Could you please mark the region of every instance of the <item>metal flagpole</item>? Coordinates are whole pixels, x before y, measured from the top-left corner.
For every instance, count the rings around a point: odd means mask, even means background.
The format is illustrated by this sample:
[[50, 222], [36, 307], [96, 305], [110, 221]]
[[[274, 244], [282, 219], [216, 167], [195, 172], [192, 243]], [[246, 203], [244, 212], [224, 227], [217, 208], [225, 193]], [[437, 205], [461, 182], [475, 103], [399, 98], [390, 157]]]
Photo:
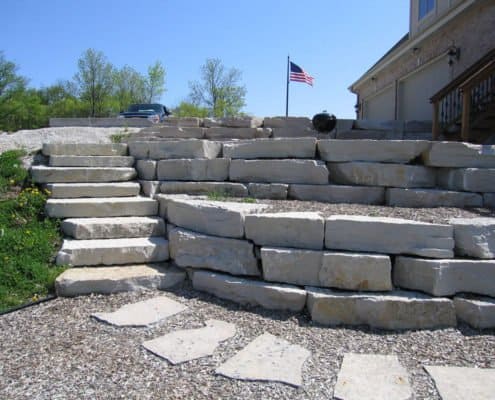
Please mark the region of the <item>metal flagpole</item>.
[[287, 61], [287, 81], [286, 98], [286, 118], [288, 118], [288, 113], [289, 95], [289, 71], [290, 59], [288, 54]]

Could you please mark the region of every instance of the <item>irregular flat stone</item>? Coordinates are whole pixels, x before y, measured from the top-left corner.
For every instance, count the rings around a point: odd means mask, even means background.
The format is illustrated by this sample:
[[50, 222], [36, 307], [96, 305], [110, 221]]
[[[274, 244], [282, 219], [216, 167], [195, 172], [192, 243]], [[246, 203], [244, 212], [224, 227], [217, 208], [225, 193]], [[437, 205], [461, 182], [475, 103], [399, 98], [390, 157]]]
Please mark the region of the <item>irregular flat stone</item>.
[[272, 133], [272, 130], [268, 128], [244, 128], [222, 127], [212, 127], [205, 130], [205, 138], [213, 140], [232, 139], [245, 139], [266, 138], [270, 137]]
[[495, 296], [495, 260], [479, 260], [447, 259], [439, 260], [421, 259], [409, 257], [397, 257], [394, 266], [394, 284], [403, 288], [422, 291], [437, 296], [449, 296], [457, 293], [464, 292], [474, 293], [484, 295]]
[[454, 306], [451, 300], [444, 298], [433, 298], [414, 292], [395, 291], [385, 295], [381, 294], [370, 294], [346, 292], [338, 292], [328, 289], [323, 289], [311, 287], [306, 287], [308, 295], [307, 305], [313, 321], [325, 325], [366, 325], [382, 329], [431, 329], [456, 326], [456, 319]]
[[348, 253], [326, 252], [306, 250], [262, 247], [261, 256], [264, 279], [268, 281], [282, 282], [299, 285], [331, 287], [349, 290], [382, 291], [392, 290], [390, 257], [383, 255], [356, 253]]
[[174, 181], [160, 182], [160, 192], [166, 194], [172, 194], [176, 193], [181, 194], [189, 194], [193, 195], [198, 194], [206, 194], [215, 193], [220, 195], [236, 197], [248, 197], [248, 189], [244, 184], [227, 182], [204, 182], [206, 181], [198, 182]]
[[287, 196], [289, 185], [285, 184], [271, 184], [253, 183], [249, 183], [248, 188], [249, 196], [256, 198], [267, 199], [274, 199], [283, 200], [287, 199]]
[[113, 239], [79, 240], [65, 239], [61, 248], [57, 255], [56, 262], [57, 265], [81, 266], [98, 265], [121, 265], [128, 264], [160, 262], [168, 260], [169, 256], [168, 245], [168, 241], [161, 237], [151, 237], [149, 238], [125, 238]]
[[285, 383], [298, 387], [302, 385], [302, 369], [304, 362], [308, 359], [311, 354], [307, 349], [297, 345], [293, 345], [286, 341], [276, 337], [268, 333], [265, 333], [255, 339], [243, 349], [216, 369], [216, 373], [225, 376], [235, 379], [246, 380], [252, 380], [273, 381]]
[[495, 193], [487, 193], [483, 194], [483, 206], [487, 208], [495, 208]]
[[253, 240], [255, 244], [266, 246], [292, 247], [310, 249], [322, 249], [324, 236], [324, 219], [318, 213], [310, 212], [290, 212], [286, 213], [274, 213], [245, 215], [245, 230], [246, 238]]
[[249, 182], [286, 183], [328, 184], [328, 171], [325, 165], [321, 162], [313, 160], [300, 160], [296, 159], [276, 160], [243, 160], [238, 159], [230, 161], [230, 181]]
[[495, 168], [495, 145], [481, 145], [459, 142], [434, 142], [429, 150], [423, 156], [423, 163], [428, 166], [441, 167], [468, 168], [472, 167], [479, 168]]
[[103, 312], [90, 314], [91, 316], [101, 321], [106, 322], [112, 325], [121, 326], [148, 326], [159, 322], [171, 316], [183, 311], [188, 307], [164, 296], [160, 296], [143, 301], [126, 305], [113, 312]]
[[152, 180], [151, 181], [145, 180], [140, 180], [138, 181], [141, 187], [142, 194], [146, 197], [153, 198], [159, 193], [160, 193], [160, 186], [161, 182]]
[[129, 153], [137, 159], [169, 159], [192, 158], [203, 158], [210, 159], [218, 157], [222, 148], [222, 144], [213, 141], [192, 139], [186, 139], [184, 140], [172, 140], [162, 141], [140, 142], [133, 142], [129, 143]]
[[49, 166], [56, 167], [132, 167], [134, 163], [134, 158], [129, 156], [66, 156], [59, 155], [55, 156], [50, 156], [49, 162]]
[[230, 160], [226, 158], [218, 158], [214, 159], [185, 159], [163, 160], [158, 161], [157, 168], [157, 176], [159, 180], [210, 181], [223, 181], [228, 180], [229, 174], [229, 168]]
[[494, 191], [495, 173], [495, 169], [466, 168], [468, 169], [439, 169], [437, 173], [437, 178], [439, 186], [452, 190], [456, 190], [476, 192], [490, 192]]
[[470, 207], [482, 207], [483, 200], [481, 195], [474, 193], [432, 189], [412, 189], [388, 188], [386, 194], [387, 204], [391, 206], [402, 207], [409, 207], [413, 208], [418, 207], [422, 208], [445, 207], [457, 207], [461, 208]]
[[426, 141], [404, 140], [374, 140], [361, 139], [357, 140], [318, 140], [318, 149], [321, 159], [332, 162], [345, 162], [356, 161], [371, 162], [394, 163], [402, 164], [410, 162], [430, 147], [430, 142]]
[[165, 232], [165, 224], [162, 218], [156, 217], [114, 217], [112, 218], [70, 218], [62, 221], [61, 228], [65, 235], [78, 239], [101, 239], [120, 238], [164, 236]]
[[137, 160], [136, 163], [136, 168], [138, 175], [139, 179], [146, 180], [156, 180], [157, 161], [153, 160]]
[[454, 245], [453, 234], [453, 227], [449, 225], [432, 224], [404, 219], [380, 217], [335, 215], [328, 218], [325, 225], [325, 247], [329, 249], [370, 252], [390, 254], [408, 254], [434, 258], [452, 258]]
[[260, 275], [257, 260], [254, 253], [254, 247], [251, 242], [244, 240], [221, 238], [197, 233], [179, 228], [170, 229], [168, 236], [169, 240], [170, 255], [177, 265], [183, 267], [204, 268], [221, 271], [236, 275], [252, 275], [256, 276]]
[[225, 117], [227, 118], [215, 119], [207, 118], [203, 119], [203, 125], [208, 128], [213, 127], [217, 127], [222, 126], [226, 127], [243, 128], [260, 128], [263, 124], [263, 118], [255, 117]]
[[406, 369], [400, 364], [397, 356], [393, 355], [363, 354], [359, 354], [345, 353], [334, 391], [334, 399], [345, 400], [383, 400], [388, 399], [401, 400], [409, 400], [413, 399], [413, 394]]
[[454, 299], [454, 303], [458, 320], [464, 321], [471, 326], [478, 329], [495, 328], [495, 299], [490, 297], [470, 296], [471, 297], [463, 296], [456, 296]]
[[360, 186], [334, 185], [312, 185], [290, 184], [288, 198], [307, 201], [316, 201], [330, 203], [344, 203], [367, 204], [374, 204], [379, 205], [385, 203], [385, 189], [382, 187]]
[[186, 273], [184, 271], [166, 264], [147, 264], [143, 265], [134, 265], [103, 267], [89, 267], [69, 268], [56, 278], [55, 285], [57, 296], [66, 297], [70, 297], [89, 294], [93, 293], [106, 294], [121, 292], [155, 289], [163, 290], [174, 286], [184, 281], [186, 277]]
[[424, 366], [425, 370], [430, 374], [440, 395], [443, 400], [459, 400], [464, 399], [491, 400], [495, 391], [495, 369], [488, 369], [459, 367]]
[[306, 291], [291, 285], [274, 284], [248, 279], [206, 271], [195, 271], [192, 280], [194, 289], [210, 293], [220, 298], [230, 300], [237, 303], [255, 306], [260, 306], [267, 309], [300, 311], [304, 308], [306, 301]]
[[156, 215], [158, 210], [158, 204], [155, 200], [143, 197], [116, 197], [114, 198], [88, 198], [80, 199], [76, 198], [72, 199], [48, 199], [46, 203], [45, 210], [48, 216], [55, 218], [86, 217], [106, 217], [129, 216], [139, 216]]
[[316, 138], [284, 138], [266, 139], [248, 140], [224, 144], [223, 149], [223, 156], [229, 158], [235, 159], [288, 158], [314, 158], [316, 149]]
[[364, 162], [350, 162], [346, 163], [327, 163], [330, 174], [330, 180], [335, 183], [342, 184], [373, 186], [377, 186], [409, 188], [417, 187], [424, 188], [435, 187], [435, 171], [434, 169], [421, 166], [396, 164], [388, 164]]
[[129, 181], [136, 177], [136, 170], [133, 168], [109, 167], [97, 167], [93, 168], [79, 167], [57, 167], [33, 166], [30, 170], [31, 176], [34, 182], [41, 183], [79, 183], [102, 182], [108, 182]]
[[46, 188], [50, 193], [50, 198], [73, 198], [96, 197], [130, 197], [139, 195], [140, 188], [139, 184], [135, 182], [109, 182], [107, 183], [59, 183], [47, 184]]
[[127, 144], [119, 143], [106, 144], [96, 143], [44, 143], [42, 149], [42, 153], [47, 156], [65, 155], [88, 156], [123, 156], [127, 155]]
[[222, 321], [213, 319], [205, 321], [206, 326], [202, 328], [175, 331], [152, 340], [143, 343], [144, 348], [160, 357], [164, 358], [173, 365], [212, 355], [220, 343], [234, 336], [236, 331], [236, 325]]
[[242, 238], [244, 235], [244, 220], [246, 214], [260, 211], [267, 205], [229, 202], [183, 199], [173, 199], [168, 201], [167, 210], [167, 217], [170, 222], [176, 225], [193, 231], [217, 236], [237, 238]]
[[167, 126], [157, 126], [155, 125], [153, 126], [142, 129], [139, 133], [131, 135], [134, 139], [138, 139], [140, 135], [151, 135], [158, 138], [166, 138], [189, 139], [204, 139], [204, 128], [196, 126], [194, 127]]
[[456, 255], [465, 256], [483, 259], [491, 259], [495, 258], [495, 218], [453, 218], [448, 221], [454, 228], [455, 251]]

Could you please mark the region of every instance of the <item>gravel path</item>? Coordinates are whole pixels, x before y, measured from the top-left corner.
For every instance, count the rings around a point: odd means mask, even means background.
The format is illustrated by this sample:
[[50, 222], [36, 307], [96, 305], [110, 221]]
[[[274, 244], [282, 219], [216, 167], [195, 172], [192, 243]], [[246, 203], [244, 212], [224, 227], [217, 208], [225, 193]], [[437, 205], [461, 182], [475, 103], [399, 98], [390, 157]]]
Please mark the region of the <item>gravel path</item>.
[[[187, 310], [149, 328], [118, 328], [98, 322], [88, 316], [93, 312], [114, 310], [123, 305], [156, 296], [158, 292], [128, 293], [105, 296], [85, 296], [72, 299], [62, 298], [0, 317], [0, 399], [287, 399], [330, 399], [343, 355], [347, 352], [385, 354], [396, 354], [409, 372], [412, 385], [417, 399], [439, 399], [432, 381], [423, 369], [422, 365], [444, 365], [495, 368], [495, 330], [478, 332], [464, 325], [457, 329], [410, 332], [385, 332], [364, 327], [359, 329], [319, 327], [311, 323], [308, 315], [269, 311], [258, 308], [242, 307], [193, 290], [188, 283], [166, 295], [189, 306]], [[267, 332], [309, 349], [312, 354], [304, 366], [302, 387], [298, 389], [279, 383], [237, 381], [215, 375], [214, 369], [263, 332]], [[141, 343], [175, 330], [201, 327], [208, 318], [215, 318], [237, 324], [237, 335], [219, 347], [213, 356], [173, 366], [143, 349]]]

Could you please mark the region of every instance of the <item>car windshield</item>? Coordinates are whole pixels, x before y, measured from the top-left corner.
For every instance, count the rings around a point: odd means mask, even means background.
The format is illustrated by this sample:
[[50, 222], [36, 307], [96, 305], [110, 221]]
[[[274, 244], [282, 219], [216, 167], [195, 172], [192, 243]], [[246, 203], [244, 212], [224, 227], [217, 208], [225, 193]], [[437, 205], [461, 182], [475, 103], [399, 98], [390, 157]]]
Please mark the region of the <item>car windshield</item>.
[[158, 113], [162, 112], [163, 109], [161, 105], [157, 104], [132, 104], [131, 106], [130, 104], [128, 111], [133, 112], [154, 111]]

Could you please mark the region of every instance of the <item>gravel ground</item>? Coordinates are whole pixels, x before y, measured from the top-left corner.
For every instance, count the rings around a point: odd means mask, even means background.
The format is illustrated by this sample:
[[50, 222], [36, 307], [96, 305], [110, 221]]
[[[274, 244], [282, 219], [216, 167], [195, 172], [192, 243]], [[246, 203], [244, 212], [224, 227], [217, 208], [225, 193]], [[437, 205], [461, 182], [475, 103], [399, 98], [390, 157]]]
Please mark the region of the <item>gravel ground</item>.
[[[244, 307], [195, 291], [187, 281], [182, 287], [167, 293], [169, 297], [188, 306], [188, 310], [149, 328], [118, 328], [98, 322], [90, 317], [91, 312], [115, 310], [123, 305], [156, 296], [157, 292], [126, 293], [107, 296], [98, 295], [78, 297], [73, 299], [61, 298], [0, 317], [0, 399], [294, 399], [331, 399], [343, 354], [347, 352], [385, 354], [396, 354], [408, 370], [416, 399], [439, 399], [433, 383], [422, 367], [426, 365], [442, 365], [495, 368], [495, 330], [475, 331], [462, 324], [459, 328], [428, 331], [387, 332], [366, 328], [328, 328], [314, 325], [307, 314], [268, 311], [258, 308]], [[303, 368], [303, 386], [299, 389], [279, 383], [238, 381], [215, 375], [214, 369], [263, 332], [267, 332], [309, 349], [312, 353]], [[213, 356], [173, 366], [143, 349], [141, 343], [175, 330], [200, 327], [209, 317], [236, 323], [237, 336], [221, 344]]]

